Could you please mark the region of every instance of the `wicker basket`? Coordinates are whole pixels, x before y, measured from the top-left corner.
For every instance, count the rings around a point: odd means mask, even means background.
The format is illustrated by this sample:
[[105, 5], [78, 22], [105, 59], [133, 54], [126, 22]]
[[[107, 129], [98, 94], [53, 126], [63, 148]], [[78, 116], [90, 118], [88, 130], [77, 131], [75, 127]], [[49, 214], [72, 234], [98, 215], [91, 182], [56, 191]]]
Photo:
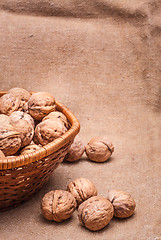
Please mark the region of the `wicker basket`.
[[[69, 109], [58, 102], [56, 102], [56, 109], [62, 112], [66, 116], [68, 120], [71, 124], [71, 128], [65, 133], [60, 137], [48, 144], [42, 147], [41, 149], [34, 152], [23, 155], [16, 156], [12, 158], [8, 157], [4, 159], [0, 159], [0, 211], [3, 211], [9, 209], [18, 205], [22, 202], [30, 198], [32, 194], [39, 190], [48, 179], [50, 175], [53, 171], [63, 160], [74, 138], [78, 133], [80, 128], [80, 124], [76, 118], [69, 110]], [[0, 96], [1, 96], [7, 92], [0, 92]]]

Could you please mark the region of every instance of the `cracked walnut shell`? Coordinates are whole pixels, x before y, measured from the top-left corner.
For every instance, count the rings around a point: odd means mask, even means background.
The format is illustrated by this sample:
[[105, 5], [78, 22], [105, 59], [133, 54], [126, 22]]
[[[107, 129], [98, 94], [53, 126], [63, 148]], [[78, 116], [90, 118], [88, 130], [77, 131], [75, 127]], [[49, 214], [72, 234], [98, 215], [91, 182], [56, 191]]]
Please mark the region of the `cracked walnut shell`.
[[23, 111], [25, 111], [25, 113], [28, 109], [28, 101], [31, 96], [31, 94], [26, 90], [22, 88], [18, 88], [14, 87], [16, 88], [12, 88], [7, 92], [10, 94], [11, 94], [20, 99], [20, 104], [18, 110]]
[[0, 96], [0, 112], [3, 114], [10, 115], [12, 112], [17, 111], [20, 105], [20, 98], [18, 98], [15, 96], [11, 94], [7, 93], [8, 94], [4, 94], [1, 98]]
[[47, 115], [51, 112], [55, 110], [55, 100], [53, 96], [49, 93], [45, 92], [36, 92], [38, 93], [34, 93], [30, 98], [28, 102], [28, 109], [30, 114], [33, 118], [37, 120], [41, 120]]
[[78, 209], [78, 215], [81, 225], [85, 226], [87, 228], [92, 231], [97, 231], [103, 228], [110, 222], [113, 217], [114, 211], [113, 207], [110, 201], [105, 198], [99, 196], [95, 196], [90, 198], [81, 204]]
[[6, 156], [15, 154], [19, 149], [21, 146], [21, 140], [19, 132], [10, 124], [6, 123], [7, 124], [0, 124], [0, 149], [5, 155]]
[[125, 218], [129, 217], [134, 213], [135, 207], [136, 205], [134, 200], [130, 194], [119, 190], [112, 190], [108, 192], [108, 199], [110, 200], [114, 207], [114, 216], [120, 218]]
[[76, 201], [73, 195], [70, 193], [66, 191], [62, 190], [54, 190], [56, 191], [51, 191], [47, 193], [46, 193], [41, 202], [41, 207], [43, 216], [47, 219], [52, 221], [53, 220], [57, 222], [62, 222], [62, 221], [67, 219], [71, 216], [74, 211], [76, 207]]
[[97, 162], [104, 162], [108, 160], [112, 154], [114, 150], [114, 148], [113, 144], [109, 142], [106, 138], [102, 137], [103, 138], [97, 137], [93, 137], [88, 143], [85, 150], [87, 155], [90, 160]]
[[35, 129], [34, 142], [37, 144], [45, 145], [51, 142], [62, 135], [63, 134], [67, 131], [67, 130], [63, 124], [62, 125], [61, 121], [53, 121], [48, 119], [48, 120], [43, 121], [38, 124]]
[[74, 162], [80, 159], [82, 156], [85, 150], [85, 147], [79, 136], [77, 135], [74, 139], [74, 140], [68, 151], [67, 155], [65, 157], [64, 161]]
[[79, 205], [84, 201], [93, 196], [96, 196], [97, 194], [97, 190], [94, 184], [94, 183], [89, 180], [85, 178], [80, 178], [78, 179], [77, 179], [69, 183], [67, 187], [67, 190], [72, 193], [75, 198], [77, 202], [77, 205]]

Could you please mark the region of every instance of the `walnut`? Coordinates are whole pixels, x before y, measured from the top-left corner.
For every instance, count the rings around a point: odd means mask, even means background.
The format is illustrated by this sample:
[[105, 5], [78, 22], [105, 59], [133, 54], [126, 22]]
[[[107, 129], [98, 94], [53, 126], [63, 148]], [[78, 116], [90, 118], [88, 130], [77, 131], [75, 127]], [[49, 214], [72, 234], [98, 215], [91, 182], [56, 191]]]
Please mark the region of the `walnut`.
[[5, 158], [5, 157], [4, 153], [0, 150], [0, 160]]
[[6, 123], [7, 124], [2, 123], [4, 124], [0, 124], [0, 149], [5, 155], [6, 156], [15, 154], [19, 149], [21, 146], [21, 140], [19, 132], [10, 124]]
[[57, 119], [61, 120], [61, 121], [65, 126], [68, 130], [70, 127], [70, 125], [66, 117], [63, 113], [58, 111], [55, 111], [50, 113], [41, 120], [43, 121], [48, 119], [53, 120], [59, 120]]
[[28, 101], [31, 96], [31, 94], [26, 90], [22, 88], [11, 88], [8, 92], [8, 93], [13, 95], [20, 99], [20, 105], [18, 109], [18, 110], [23, 111], [25, 111], [25, 113], [28, 109]]
[[134, 213], [135, 207], [136, 205], [134, 200], [130, 194], [119, 190], [112, 190], [108, 192], [108, 199], [110, 200], [114, 207], [114, 216], [120, 218], [125, 218], [129, 217]]
[[34, 124], [30, 118], [30, 115], [26, 113], [22, 113], [22, 115], [20, 111], [19, 111], [12, 113], [10, 116], [10, 121], [11, 125], [15, 127], [16, 130], [20, 133], [21, 141], [21, 147], [27, 146], [31, 142], [34, 135], [34, 129], [32, 124]]
[[85, 147], [79, 136], [77, 135], [74, 139], [74, 141], [70, 147], [66, 156], [65, 157], [64, 161], [74, 162], [80, 159], [83, 154], [85, 150]]
[[25, 112], [21, 111], [17, 111], [13, 112], [10, 116], [10, 122], [16, 122], [22, 119], [26, 120], [27, 121], [31, 124], [34, 129], [35, 125], [35, 124], [33, 119], [30, 115]]
[[28, 102], [28, 106], [29, 112], [32, 117], [37, 120], [41, 120], [47, 115], [51, 112], [55, 110], [55, 100], [53, 96], [49, 93], [45, 92], [36, 92], [38, 93], [34, 93], [30, 98]]
[[77, 179], [69, 183], [67, 187], [67, 190], [72, 193], [75, 198], [77, 202], [77, 205], [81, 204], [84, 201], [93, 196], [96, 196], [97, 194], [97, 190], [94, 184], [89, 180], [85, 178], [81, 178]]
[[10, 117], [4, 114], [0, 114], [0, 124], [6, 123], [4, 124], [8, 123], [9, 125], [10, 121]]
[[62, 222], [62, 221], [67, 219], [71, 216], [74, 211], [76, 207], [76, 201], [73, 195], [70, 193], [66, 191], [62, 190], [54, 190], [56, 191], [51, 191], [46, 194], [45, 195], [42, 200], [41, 203], [41, 205], [42, 213], [45, 218], [49, 220], [53, 220], [57, 222]]
[[104, 162], [108, 160], [112, 154], [114, 150], [114, 147], [112, 143], [108, 142], [109, 141], [105, 138], [95, 137], [91, 139], [87, 145], [85, 150], [87, 155], [90, 160], [97, 162]]
[[33, 143], [30, 143], [28, 146], [24, 147], [21, 151], [21, 155], [22, 155], [33, 152], [40, 149], [42, 147], [39, 145], [37, 145]]
[[37, 144], [45, 145], [64, 134], [67, 130], [64, 125], [63, 125], [61, 121], [53, 121], [48, 119], [48, 120], [43, 121], [38, 124], [35, 129], [34, 142]]
[[20, 98], [18, 98], [15, 96], [11, 94], [7, 93], [8, 94], [4, 94], [0, 99], [0, 112], [4, 114], [9, 115], [13, 112], [17, 110], [18, 110], [18, 109], [20, 105]]
[[98, 196], [93, 196], [81, 204], [78, 209], [78, 215], [81, 225], [85, 226], [87, 228], [92, 231], [97, 231], [103, 228], [110, 222], [113, 217], [114, 211], [113, 207], [109, 200], [108, 200], [105, 198]]

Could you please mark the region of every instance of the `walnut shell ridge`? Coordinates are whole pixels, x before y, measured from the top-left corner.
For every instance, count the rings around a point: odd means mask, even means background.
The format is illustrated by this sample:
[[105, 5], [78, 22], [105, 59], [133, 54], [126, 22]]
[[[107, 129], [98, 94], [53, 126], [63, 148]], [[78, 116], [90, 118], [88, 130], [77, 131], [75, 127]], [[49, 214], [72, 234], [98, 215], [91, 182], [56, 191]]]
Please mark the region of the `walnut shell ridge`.
[[36, 126], [35, 130], [34, 141], [36, 144], [40, 144], [44, 146], [45, 145], [51, 142], [62, 135], [63, 134], [68, 130], [64, 126], [61, 121], [53, 121], [48, 119], [41, 122]]
[[118, 190], [110, 190], [108, 193], [108, 199], [110, 200], [114, 207], [114, 216], [120, 218], [126, 218], [131, 216], [134, 212], [136, 206], [135, 201], [129, 193]]
[[13, 112], [10, 116], [10, 124], [15, 127], [16, 130], [20, 133], [21, 143], [21, 147], [23, 147], [29, 145], [32, 140], [32, 139], [34, 135], [34, 129], [32, 121], [30, 119], [30, 115], [22, 112], [22, 116], [20, 111], [15, 111], [17, 112]]
[[0, 96], [0, 113], [5, 114], [9, 116], [12, 112], [17, 111], [20, 105], [20, 98], [18, 98], [15, 96], [11, 94], [7, 93], [8, 94], [4, 94], [1, 98]]
[[91, 139], [86, 146], [86, 148], [85, 150], [87, 155], [90, 160], [97, 162], [104, 162], [108, 160], [111, 156], [114, 150], [114, 147], [112, 143], [108, 141], [108, 139], [104, 137], [100, 138], [101, 137], [95, 137]]
[[97, 231], [103, 228], [110, 222], [113, 217], [114, 211], [113, 207], [110, 201], [105, 198], [98, 196], [94, 196], [85, 201], [79, 206], [78, 211], [78, 215], [81, 225], [86, 227], [87, 228], [92, 231]]
[[41, 202], [41, 207], [43, 216], [47, 219], [51, 221], [53, 220], [57, 222], [62, 222], [62, 221], [67, 219], [70, 218], [76, 207], [76, 201], [73, 195], [70, 193], [66, 191], [62, 190], [54, 190], [56, 191], [51, 191], [47, 193], [46, 193]]
[[70, 124], [67, 119], [65, 115], [61, 112], [57, 111], [54, 111], [50, 113], [41, 120], [43, 121], [48, 119], [56, 121], [59, 120], [63, 123], [66, 128], [69, 129], [70, 128]]
[[37, 120], [41, 120], [47, 115], [51, 112], [55, 110], [56, 106], [55, 105], [55, 99], [50, 93], [46, 92], [36, 92], [38, 93], [34, 93], [30, 98], [28, 102], [28, 109], [30, 114], [33, 118]]
[[96, 196], [97, 194], [97, 190], [94, 184], [94, 183], [89, 180], [85, 178], [81, 178], [77, 179], [73, 181], [68, 184], [67, 189], [70, 193], [72, 193], [75, 198], [77, 202], [77, 205], [79, 205], [84, 201], [93, 196]]
[[7, 92], [10, 94], [11, 94], [20, 99], [20, 104], [18, 108], [18, 110], [27, 112], [28, 110], [28, 101], [31, 96], [31, 94], [26, 90], [22, 88], [20, 88], [14, 87], [16, 88], [12, 88]]
[[22, 119], [26, 120], [27, 121], [31, 124], [33, 128], [35, 128], [35, 124], [34, 120], [28, 113], [21, 111], [14, 111], [10, 116], [10, 122], [17, 122]]

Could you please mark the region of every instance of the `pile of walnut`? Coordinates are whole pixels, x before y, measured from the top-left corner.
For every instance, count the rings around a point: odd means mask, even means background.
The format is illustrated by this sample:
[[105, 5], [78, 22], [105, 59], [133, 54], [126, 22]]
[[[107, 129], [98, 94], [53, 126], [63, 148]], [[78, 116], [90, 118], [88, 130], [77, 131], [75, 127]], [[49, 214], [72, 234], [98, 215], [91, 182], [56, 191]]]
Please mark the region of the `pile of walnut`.
[[94, 184], [90, 180], [83, 178], [79, 178], [69, 183], [66, 191], [62, 190], [57, 190], [46, 193], [41, 202], [41, 207], [43, 216], [48, 220], [53, 220], [57, 222], [61, 222], [64, 220], [69, 218], [78, 206], [78, 217], [82, 226], [84, 226], [92, 231], [97, 231], [105, 227], [111, 220], [114, 216], [118, 218], [125, 218], [129, 217], [134, 213], [135, 207], [135, 202], [130, 194], [119, 190], [112, 190], [108, 191], [106, 199], [105, 197], [97, 196], [97, 190]]
[[[64, 134], [70, 128], [70, 124], [64, 114], [57, 111], [54, 97], [50, 93], [44, 92], [38, 92], [31, 95], [27, 90], [20, 88], [12, 88], [0, 98], [0, 159], [10, 156], [29, 153], [37, 150]], [[83, 178], [75, 180], [68, 184], [67, 191], [60, 190], [50, 191], [43, 197], [41, 205], [43, 215], [46, 219], [60, 222], [70, 217], [76, 208], [78, 206], [78, 216], [81, 224], [92, 231], [96, 231], [102, 229], [110, 222], [113, 217], [124, 218], [129, 217], [133, 214], [135, 207], [135, 202], [131, 195], [125, 192], [117, 190], [108, 191], [108, 198], [97, 196], [97, 191], [95, 186], [90, 180]], [[80, 159], [84, 152], [91, 161], [100, 162], [105, 162], [110, 158], [114, 150], [113, 144], [104, 137], [93, 137], [85, 147], [78, 135], [77, 135], [66, 156], [64, 161], [74, 162]]]
[[13, 156], [28, 153], [36, 150], [64, 134], [70, 127], [70, 125], [66, 117], [63, 113], [57, 111], [54, 97], [50, 93], [46, 92], [38, 92], [31, 95], [27, 90], [20, 88], [12, 88], [5, 94], [0, 98], [0, 158], [4, 158], [6, 156]]

